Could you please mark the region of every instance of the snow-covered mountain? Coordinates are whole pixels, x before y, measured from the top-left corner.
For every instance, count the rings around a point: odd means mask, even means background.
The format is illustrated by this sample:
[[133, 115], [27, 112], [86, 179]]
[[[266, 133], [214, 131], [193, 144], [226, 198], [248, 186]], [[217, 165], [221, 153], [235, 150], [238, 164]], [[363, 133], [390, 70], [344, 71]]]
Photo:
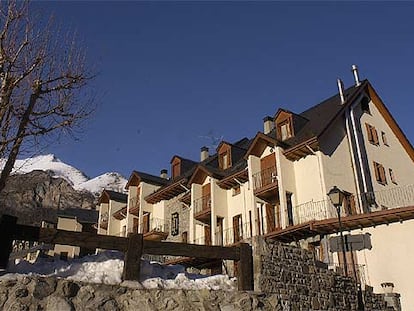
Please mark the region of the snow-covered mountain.
[[103, 188], [122, 192], [127, 181], [123, 176], [116, 172], [106, 173], [91, 179], [86, 176], [83, 172], [74, 167], [63, 162], [52, 154], [48, 154], [46, 155], [41, 155], [29, 158], [16, 160], [12, 174], [22, 174], [31, 172], [35, 170], [40, 170], [49, 172], [53, 177], [62, 178], [68, 181], [72, 185], [75, 190], [86, 190], [95, 194], [97, 194], [101, 192]]
[[100, 193], [103, 188], [113, 190], [119, 192], [123, 192], [127, 181], [123, 176], [118, 173], [114, 172], [109, 172], [111, 173], [106, 173], [101, 175], [82, 183], [78, 184], [74, 189], [82, 190], [86, 190], [93, 193]]

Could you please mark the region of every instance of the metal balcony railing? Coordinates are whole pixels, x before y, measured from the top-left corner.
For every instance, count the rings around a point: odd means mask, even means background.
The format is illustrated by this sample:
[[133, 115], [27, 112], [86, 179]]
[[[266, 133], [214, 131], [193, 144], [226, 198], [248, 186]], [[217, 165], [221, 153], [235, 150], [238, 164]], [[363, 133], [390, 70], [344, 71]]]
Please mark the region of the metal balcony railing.
[[222, 231], [218, 230], [215, 232], [215, 245], [225, 246], [233, 244], [252, 237], [253, 224], [247, 223], [243, 224], [237, 228], [232, 227], [225, 229], [221, 232]]
[[129, 213], [135, 215], [135, 216], [139, 216], [140, 200], [140, 198], [138, 197], [133, 197], [135, 198], [131, 198], [129, 202]]
[[277, 175], [276, 166], [273, 166], [268, 168], [264, 169], [257, 173], [253, 174], [253, 188], [254, 190], [258, 190], [269, 185], [277, 182]]
[[[378, 191], [370, 192], [354, 195], [353, 198], [357, 211], [365, 213], [381, 210], [410, 206], [414, 206], [414, 185], [407, 185]], [[298, 205], [293, 208], [293, 218], [294, 224], [299, 224], [314, 220], [320, 220], [338, 217], [337, 216], [337, 212], [335, 208], [332, 204], [329, 199], [319, 201], [311, 201]], [[344, 205], [341, 209], [341, 216], [346, 216], [350, 214], [349, 208], [345, 208], [345, 201]]]
[[194, 214], [201, 213], [199, 212], [210, 210], [211, 208], [211, 195], [209, 194], [207, 195], [206, 195], [194, 200], [193, 205], [194, 203]]
[[150, 218], [149, 222], [147, 223], [141, 223], [141, 229], [143, 233], [143, 234], [151, 232], [159, 232], [168, 233], [169, 231], [169, 222], [163, 219], [155, 218]]

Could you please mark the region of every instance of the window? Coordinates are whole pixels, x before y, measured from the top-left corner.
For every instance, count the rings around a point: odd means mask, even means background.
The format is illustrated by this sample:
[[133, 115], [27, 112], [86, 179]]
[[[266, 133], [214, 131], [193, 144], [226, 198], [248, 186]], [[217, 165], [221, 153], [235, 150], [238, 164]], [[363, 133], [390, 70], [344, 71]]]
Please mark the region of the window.
[[230, 167], [231, 165], [230, 160], [230, 156], [228, 151], [221, 153], [219, 156], [219, 164], [220, 168], [224, 170]]
[[241, 191], [240, 186], [236, 186], [236, 187], [232, 189], [232, 195], [234, 196], [240, 194]]
[[369, 142], [375, 145], [379, 145], [379, 141], [377, 131], [374, 126], [370, 125], [371, 124], [365, 123], [366, 127], [368, 139]]
[[278, 124], [278, 129], [279, 139], [283, 141], [291, 137], [292, 136], [291, 127], [289, 120], [289, 119]]
[[383, 185], [387, 184], [386, 175], [385, 176], [385, 171], [384, 167], [380, 164], [376, 162], [373, 162], [374, 166], [374, 171], [377, 182]]
[[389, 146], [385, 132], [382, 131], [381, 134], [382, 140], [384, 144], [384, 145]]
[[361, 101], [361, 107], [362, 111], [366, 113], [371, 114], [370, 111], [369, 103], [370, 101], [369, 97], [365, 96]]
[[176, 212], [171, 215], [171, 235], [174, 236], [178, 235], [179, 231], [179, 214]]
[[390, 178], [392, 182], [392, 183], [397, 184], [396, 178], [394, 173], [392, 169], [390, 168], [389, 167], [389, 172]]
[[238, 242], [238, 241], [242, 240], [242, 234], [243, 236], [242, 229], [242, 215], [240, 214], [233, 217], [233, 233], [234, 243]]

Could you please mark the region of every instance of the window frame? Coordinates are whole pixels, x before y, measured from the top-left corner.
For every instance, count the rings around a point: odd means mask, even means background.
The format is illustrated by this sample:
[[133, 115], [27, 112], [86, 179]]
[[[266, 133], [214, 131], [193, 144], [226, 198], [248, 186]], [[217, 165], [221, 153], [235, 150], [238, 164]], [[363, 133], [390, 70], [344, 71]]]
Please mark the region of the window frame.
[[375, 177], [377, 182], [382, 185], [386, 185], [387, 184], [387, 180], [384, 166], [381, 164], [377, 162], [373, 161], [374, 171]]
[[366, 127], [368, 141], [372, 144], [378, 146], [379, 146], [379, 142], [378, 133], [375, 127], [368, 123], [365, 123]]

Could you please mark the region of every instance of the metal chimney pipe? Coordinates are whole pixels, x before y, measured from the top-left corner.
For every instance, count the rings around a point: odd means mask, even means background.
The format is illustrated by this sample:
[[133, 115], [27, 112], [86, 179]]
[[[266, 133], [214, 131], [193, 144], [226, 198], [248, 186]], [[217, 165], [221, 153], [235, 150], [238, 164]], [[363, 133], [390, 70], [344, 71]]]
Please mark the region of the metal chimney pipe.
[[168, 179], [168, 170], [166, 169], [162, 169], [160, 172], [160, 177], [164, 179]]
[[345, 102], [344, 87], [343, 82], [342, 80], [338, 78], [337, 81], [338, 88], [341, 101], [341, 104], [344, 104]]
[[352, 70], [354, 77], [355, 82], [355, 86], [359, 86], [361, 83], [359, 77], [358, 69], [356, 65], [352, 65]]

